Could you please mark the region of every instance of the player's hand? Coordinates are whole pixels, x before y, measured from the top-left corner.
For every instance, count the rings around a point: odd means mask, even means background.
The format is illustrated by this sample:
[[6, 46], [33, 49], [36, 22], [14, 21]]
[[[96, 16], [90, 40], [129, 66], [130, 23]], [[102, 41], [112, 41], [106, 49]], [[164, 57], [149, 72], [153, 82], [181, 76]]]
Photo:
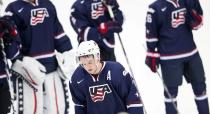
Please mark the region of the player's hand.
[[4, 42], [7, 43], [11, 43], [14, 37], [15, 38], [17, 35], [17, 30], [15, 25], [13, 21], [8, 18], [10, 17], [1, 17], [0, 20], [0, 38], [3, 38]]
[[192, 9], [190, 12], [190, 27], [195, 30], [199, 29], [203, 24], [203, 19], [202, 15], [198, 14], [196, 10]]
[[152, 72], [155, 72], [153, 73], [157, 72], [157, 68], [159, 67], [160, 55], [159, 53], [155, 52], [147, 52], [146, 61], [145, 59], [145, 64], [150, 68]]
[[120, 24], [116, 21], [107, 21], [109, 22], [102, 23], [99, 25], [98, 30], [102, 36], [103, 35], [106, 36], [106, 34], [110, 33], [108, 34], [112, 33], [110, 34], [117, 33], [118, 33], [122, 31], [122, 28]]

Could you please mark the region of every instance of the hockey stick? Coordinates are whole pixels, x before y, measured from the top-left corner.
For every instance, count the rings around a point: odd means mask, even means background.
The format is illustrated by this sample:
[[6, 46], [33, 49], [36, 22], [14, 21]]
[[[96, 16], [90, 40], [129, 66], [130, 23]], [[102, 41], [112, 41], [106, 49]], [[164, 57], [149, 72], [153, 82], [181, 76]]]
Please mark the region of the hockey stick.
[[161, 80], [164, 87], [164, 89], [169, 98], [170, 99], [171, 99], [173, 107], [174, 107], [177, 112], [177, 114], [180, 114], [176, 104], [175, 105], [175, 101], [174, 101], [172, 96], [169, 91], [163, 79], [158, 70], [157, 71], [156, 73]]
[[13, 111], [13, 113], [17, 112], [15, 111], [14, 102], [14, 88], [12, 86], [12, 82], [10, 77], [11, 75], [9, 71], [9, 66], [6, 56], [4, 43], [3, 38], [0, 38], [0, 44], [2, 49], [1, 50], [3, 56], [3, 60], [5, 64], [5, 70], [6, 72], [8, 85], [10, 94], [11, 102], [11, 107]]
[[[172, 96], [169, 91], [163, 79], [158, 70], [158, 67], [156, 67], [157, 69], [156, 73], [161, 80], [165, 91], [169, 98], [170, 99], [172, 100], [172, 104], [175, 109], [177, 112], [177, 114], [180, 114], [178, 109], [174, 101]], [[142, 45], [144, 48], [146, 53], [147, 51], [145, 50], [147, 50], [146, 46], [143, 44]]]
[[[124, 56], [126, 60], [128, 66], [131, 74], [131, 76], [136, 87], [137, 91], [139, 95], [140, 100], [142, 103], [144, 111], [145, 114], [147, 114], [144, 103], [141, 97], [138, 87], [134, 78], [134, 74], [130, 65], [130, 63], [127, 55], [122, 41], [121, 37], [119, 33], [117, 33], [120, 43], [121, 47], [123, 51]], [[106, 1], [102, 0], [102, 2], [107, 8], [110, 16], [113, 21], [115, 21], [114, 12], [113, 14], [112, 7], [111, 6], [106, 4]]]

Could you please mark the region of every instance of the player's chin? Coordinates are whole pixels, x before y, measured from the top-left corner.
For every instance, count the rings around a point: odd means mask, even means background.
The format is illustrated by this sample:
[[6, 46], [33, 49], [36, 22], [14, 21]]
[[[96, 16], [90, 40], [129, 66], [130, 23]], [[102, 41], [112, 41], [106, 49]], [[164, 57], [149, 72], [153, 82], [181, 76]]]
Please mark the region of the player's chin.
[[91, 74], [94, 74], [94, 70], [92, 69], [87, 69], [87, 72]]

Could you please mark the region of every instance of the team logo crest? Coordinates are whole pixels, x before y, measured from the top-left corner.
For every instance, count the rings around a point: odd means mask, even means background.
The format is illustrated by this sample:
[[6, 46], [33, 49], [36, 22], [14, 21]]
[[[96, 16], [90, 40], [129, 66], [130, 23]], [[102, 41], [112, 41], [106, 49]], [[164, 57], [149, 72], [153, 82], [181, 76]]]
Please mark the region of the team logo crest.
[[172, 19], [171, 23], [173, 28], [176, 28], [180, 25], [185, 23], [185, 22], [186, 8], [183, 8], [172, 12]]
[[105, 84], [101, 85], [93, 86], [89, 87], [89, 89], [90, 95], [93, 102], [102, 101], [104, 100], [106, 94], [108, 94], [112, 92], [108, 84]]
[[102, 3], [103, 2], [99, 2], [95, 3], [92, 3], [91, 6], [91, 15], [92, 19], [96, 19], [100, 16], [104, 15], [105, 8], [104, 7]]
[[39, 8], [31, 10], [31, 22], [30, 22], [32, 26], [34, 26], [38, 24], [39, 23], [43, 23], [43, 22], [45, 18], [45, 17], [49, 17], [49, 14], [46, 8]]

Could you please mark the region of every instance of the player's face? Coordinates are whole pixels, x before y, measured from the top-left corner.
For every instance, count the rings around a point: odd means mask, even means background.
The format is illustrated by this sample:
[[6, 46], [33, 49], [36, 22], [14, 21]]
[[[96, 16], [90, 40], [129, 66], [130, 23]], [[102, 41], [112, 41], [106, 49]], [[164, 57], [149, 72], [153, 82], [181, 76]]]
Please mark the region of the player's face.
[[83, 56], [79, 58], [80, 63], [88, 73], [93, 74], [98, 74], [98, 69], [97, 71], [98, 67], [97, 69], [98, 65], [98, 60], [97, 62], [93, 55], [85, 55], [87, 56]]

